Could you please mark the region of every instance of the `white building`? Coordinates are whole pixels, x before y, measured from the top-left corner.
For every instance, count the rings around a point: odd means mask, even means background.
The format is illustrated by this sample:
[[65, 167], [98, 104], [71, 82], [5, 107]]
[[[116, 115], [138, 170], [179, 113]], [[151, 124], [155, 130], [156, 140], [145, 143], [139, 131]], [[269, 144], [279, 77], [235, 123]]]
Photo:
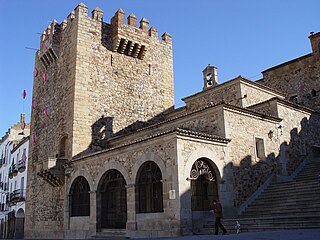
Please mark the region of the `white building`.
[[29, 137], [29, 126], [22, 131], [20, 124], [16, 124], [10, 128], [4, 137], [0, 140], [0, 238], [19, 238], [23, 237], [24, 214], [25, 210], [25, 194], [26, 190], [27, 168]]

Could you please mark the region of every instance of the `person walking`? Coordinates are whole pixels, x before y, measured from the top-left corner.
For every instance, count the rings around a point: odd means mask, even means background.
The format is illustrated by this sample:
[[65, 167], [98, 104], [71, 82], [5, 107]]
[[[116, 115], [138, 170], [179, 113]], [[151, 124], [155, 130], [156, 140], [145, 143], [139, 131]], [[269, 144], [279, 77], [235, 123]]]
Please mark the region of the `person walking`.
[[223, 226], [221, 222], [222, 214], [222, 207], [220, 202], [219, 199], [213, 201], [214, 206], [213, 210], [215, 217], [215, 235], [218, 235], [219, 227], [223, 232], [224, 235], [225, 233], [226, 235], [227, 231], [224, 226]]

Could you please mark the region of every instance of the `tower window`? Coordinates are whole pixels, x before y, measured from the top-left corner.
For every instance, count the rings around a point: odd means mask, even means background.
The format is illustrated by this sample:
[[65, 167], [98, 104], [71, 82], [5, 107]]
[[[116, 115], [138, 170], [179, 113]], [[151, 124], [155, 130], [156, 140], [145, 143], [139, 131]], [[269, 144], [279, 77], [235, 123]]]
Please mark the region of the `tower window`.
[[264, 141], [262, 138], [257, 138], [255, 139], [256, 149], [256, 156], [260, 159], [261, 159], [265, 158], [265, 154]]

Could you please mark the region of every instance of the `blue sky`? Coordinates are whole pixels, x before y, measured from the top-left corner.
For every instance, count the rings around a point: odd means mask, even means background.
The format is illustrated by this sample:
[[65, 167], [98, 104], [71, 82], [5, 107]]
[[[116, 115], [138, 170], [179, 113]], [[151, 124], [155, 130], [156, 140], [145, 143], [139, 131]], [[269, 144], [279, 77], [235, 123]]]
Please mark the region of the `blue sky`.
[[[253, 80], [261, 78], [261, 71], [286, 61], [302, 56], [311, 52], [308, 36], [311, 31], [320, 32], [319, 16], [320, 0], [185, 0], [82, 0], [89, 8], [89, 13], [98, 5], [104, 12], [104, 21], [108, 23], [118, 8], [122, 8], [127, 16], [131, 13], [135, 14], [139, 20], [143, 17], [147, 18], [151, 25], [157, 28], [160, 36], [165, 32], [169, 32], [173, 38], [175, 93], [175, 103], [178, 108], [183, 105], [181, 98], [202, 90], [202, 70], [209, 64], [213, 65], [218, 67], [218, 78], [221, 83], [241, 75]], [[35, 51], [27, 48], [39, 48], [40, 33], [44, 31], [49, 24], [55, 18], [60, 24], [81, 0], [0, 0], [0, 85], [0, 136], [4, 135], [8, 128], [19, 120], [20, 112], [26, 112], [28, 122], [30, 118], [31, 101]], [[26, 99], [22, 100], [22, 93], [25, 88], [27, 95]]]

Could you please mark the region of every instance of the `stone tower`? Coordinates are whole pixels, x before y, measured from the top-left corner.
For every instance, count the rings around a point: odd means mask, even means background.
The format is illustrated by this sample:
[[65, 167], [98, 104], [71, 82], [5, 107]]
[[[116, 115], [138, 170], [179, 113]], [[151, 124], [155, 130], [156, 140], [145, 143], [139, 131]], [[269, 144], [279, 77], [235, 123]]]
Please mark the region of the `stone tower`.
[[65, 195], [65, 176], [64, 167], [74, 156], [102, 149], [108, 147], [108, 138], [132, 131], [150, 122], [157, 121], [165, 111], [172, 108], [174, 103], [173, 88], [172, 39], [168, 33], [164, 33], [159, 40], [157, 30], [153, 27], [149, 29], [149, 22], [144, 18], [139, 22], [141, 26], [137, 27], [137, 17], [133, 14], [129, 15], [125, 24], [124, 12], [120, 9], [116, 12], [110, 24], [103, 22], [103, 11], [98, 8], [94, 9], [89, 17], [87, 5], [80, 3], [60, 25], [54, 20], [43, 33], [41, 37], [40, 48], [37, 52], [35, 62], [31, 124], [31, 135], [30, 156], [28, 172], [28, 189], [27, 198], [25, 236], [29, 238], [63, 238]]

